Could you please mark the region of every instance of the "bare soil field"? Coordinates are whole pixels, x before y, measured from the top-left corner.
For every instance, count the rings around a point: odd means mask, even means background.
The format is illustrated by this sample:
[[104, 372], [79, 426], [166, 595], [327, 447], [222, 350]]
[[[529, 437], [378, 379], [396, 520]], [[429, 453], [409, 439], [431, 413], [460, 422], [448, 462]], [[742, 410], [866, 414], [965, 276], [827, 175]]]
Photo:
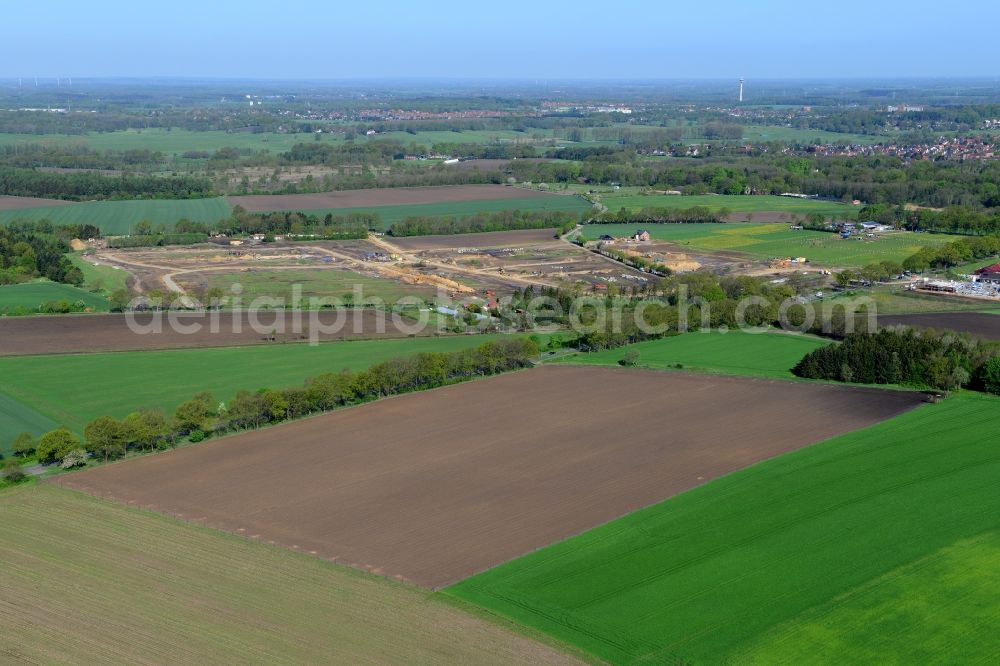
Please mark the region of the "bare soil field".
[[446, 235], [436, 235], [386, 238], [388, 242], [402, 249], [411, 250], [477, 248], [513, 247], [543, 243], [555, 242], [556, 229], [532, 229], [524, 230]]
[[395, 205], [410, 205], [449, 202], [489, 200], [558, 196], [539, 191], [499, 185], [461, 185], [457, 186], [440, 186], [349, 190], [312, 194], [228, 196], [230, 205], [238, 205], [251, 212], [337, 208], [356, 208]]
[[427, 587], [438, 588], [759, 461], [893, 416], [919, 405], [920, 394], [845, 386], [605, 368], [547, 366], [502, 376], [389, 399], [284, 425], [54, 478], [54, 482], [109, 499], [149, 509]]
[[879, 326], [903, 325], [915, 327], [957, 331], [988, 340], [1000, 341], [1000, 315], [972, 312], [947, 312], [943, 313], [930, 313], [895, 315], [883, 315], [878, 317]]
[[61, 200], [0, 195], [0, 211], [11, 210], [20, 210], [55, 206], [72, 205], [77, 202]]
[[[162, 316], [162, 330], [139, 334], [130, 329], [125, 315], [116, 314], [96, 315], [57, 315], [26, 317], [0, 317], [0, 356], [146, 350], [176, 348], [192, 348], [305, 342], [312, 332], [321, 341], [363, 338], [405, 337], [413, 331], [396, 331], [390, 315], [385, 315], [385, 327], [379, 330], [380, 313], [375, 310], [353, 310], [301, 312], [302, 333], [293, 332], [293, 311], [265, 311], [260, 313], [257, 320], [264, 329], [263, 333], [253, 330], [249, 314], [190, 312], [180, 311], [173, 314], [183, 327], [198, 326], [200, 330], [186, 334], [169, 326], [168, 313], [134, 313], [135, 322], [143, 327], [152, 327], [155, 317]], [[332, 328], [338, 323], [338, 316], [343, 318], [339, 331], [325, 334], [317, 325], [310, 331], [307, 327], [313, 316], [323, 326]], [[212, 321], [217, 316], [217, 332], [212, 332]], [[278, 317], [284, 317], [284, 331], [280, 326]], [[426, 334], [434, 333], [434, 326], [428, 326]]]

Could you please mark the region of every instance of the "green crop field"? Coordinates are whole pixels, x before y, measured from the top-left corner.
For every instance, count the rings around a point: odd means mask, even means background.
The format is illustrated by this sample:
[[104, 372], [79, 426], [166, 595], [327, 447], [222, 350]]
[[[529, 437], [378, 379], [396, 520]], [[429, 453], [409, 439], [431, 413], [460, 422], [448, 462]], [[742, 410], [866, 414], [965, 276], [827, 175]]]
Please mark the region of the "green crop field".
[[584, 239], [595, 240], [605, 233], [619, 238], [628, 236], [640, 228], [648, 229], [653, 239], [676, 243], [681, 249], [688, 248], [699, 251], [736, 251], [760, 259], [791, 257], [804, 257], [812, 264], [834, 267], [859, 267], [885, 260], [901, 262], [924, 246], [944, 244], [950, 240], [947, 236], [898, 231], [886, 233], [875, 239], [842, 239], [838, 234], [806, 230], [794, 231], [780, 224], [727, 223], [723, 224], [651, 224], [647, 225], [627, 224], [588, 224], [583, 227]]
[[32, 310], [45, 303], [53, 301], [67, 301], [72, 304], [81, 300], [90, 311], [108, 311], [108, 302], [104, 297], [71, 285], [46, 281], [35, 281], [14, 285], [0, 286], [0, 312], [7, 310], [12, 311], [17, 308]]
[[1000, 557], [1000, 448], [989, 434], [1000, 430], [1000, 398], [962, 392], [937, 405], [927, 405], [878, 425], [763, 462], [461, 582], [445, 592], [577, 646], [612, 663], [879, 663], [988, 663], [1000, 652], [1000, 585], [995, 574]]
[[0, 211], [0, 225], [16, 220], [49, 220], [55, 225], [76, 224], [92, 224], [99, 227], [105, 234], [128, 234], [139, 221], [147, 220], [153, 223], [171, 226], [181, 219], [209, 223], [230, 217], [231, 208], [223, 197], [200, 199], [169, 199], [85, 202], [72, 205], [29, 209]]
[[738, 331], [722, 332], [700, 331], [593, 353], [579, 353], [559, 358], [557, 362], [592, 365], [616, 365], [630, 349], [639, 352], [638, 366], [657, 369], [666, 369], [681, 363], [684, 370], [788, 379], [794, 377], [789, 370], [810, 351], [829, 345], [828, 341], [809, 336], [775, 332], [757, 334]]
[[14, 438], [23, 432], [27, 432], [36, 437], [57, 428], [59, 424], [24, 404], [3, 393], [0, 388], [0, 454], [8, 455]]
[[774, 196], [702, 195], [684, 196], [628, 193], [620, 194], [602, 194], [601, 201], [610, 211], [615, 212], [622, 208], [633, 211], [648, 207], [679, 209], [703, 206], [715, 211], [725, 207], [733, 213], [784, 213], [790, 215], [806, 215], [815, 213], [840, 219], [854, 219], [859, 207], [837, 202]]
[[566, 211], [583, 213], [592, 209], [592, 205], [582, 198], [575, 196], [551, 196], [542, 197], [449, 202], [426, 204], [379, 206], [356, 208], [339, 208], [305, 209], [300, 212], [322, 216], [328, 213], [335, 215], [345, 215], [362, 212], [375, 213], [381, 217], [381, 229], [386, 229], [392, 224], [413, 216], [444, 217], [456, 217], [481, 213], [488, 213], [512, 210], [533, 211]]
[[[343, 298], [347, 295], [351, 295], [355, 304], [373, 304], [375, 298], [386, 304], [391, 304], [407, 296], [427, 299], [436, 295], [435, 288], [407, 285], [391, 280], [363, 275], [351, 271], [334, 269], [272, 270], [261, 269], [234, 273], [207, 273], [209, 287], [218, 287], [228, 294], [236, 283], [243, 288], [242, 297], [246, 303], [259, 296], [284, 298], [287, 303], [291, 301], [293, 285], [300, 285], [303, 307], [308, 307], [308, 298]], [[360, 286], [359, 297], [355, 296], [354, 288]]]
[[179, 663], [204, 664], [389, 663], [522, 664], [578, 663], [552, 649], [464, 611], [422, 590], [332, 564], [318, 558], [231, 535], [46, 484], [0, 490], [0, 597], [5, 601], [0, 616], [0, 653], [5, 663]]
[[[424, 338], [332, 342], [311, 346], [307, 344], [279, 344], [265, 346], [15, 357], [0, 358], [0, 394], [5, 394], [27, 408], [80, 433], [87, 422], [100, 415], [121, 417], [136, 409], [149, 408], [171, 411], [199, 391], [210, 391], [218, 400], [229, 401], [238, 390], [297, 386], [310, 377], [347, 368], [358, 370], [391, 359], [431, 351], [450, 351], [479, 345], [500, 336], [443, 336]], [[10, 442], [0, 442], [5, 448]]]

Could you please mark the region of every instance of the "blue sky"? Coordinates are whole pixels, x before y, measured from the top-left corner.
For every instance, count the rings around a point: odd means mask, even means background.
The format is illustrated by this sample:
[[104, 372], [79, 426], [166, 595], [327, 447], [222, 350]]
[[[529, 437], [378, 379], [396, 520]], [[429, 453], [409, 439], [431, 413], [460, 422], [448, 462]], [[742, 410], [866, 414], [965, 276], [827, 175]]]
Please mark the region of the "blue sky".
[[148, 2], [113, 0], [5, 0], [0, 7], [5, 26], [0, 41], [0, 76], [169, 76], [283, 78], [459, 77], [508, 78], [708, 78], [742, 76], [757, 78], [935, 76], [997, 76], [996, 32], [1000, 19], [1000, 3], [985, 0], [799, 1], [663, 0], [657, 2], [510, 0], [490, 2], [355, 0], [351, 2], [223, 0]]

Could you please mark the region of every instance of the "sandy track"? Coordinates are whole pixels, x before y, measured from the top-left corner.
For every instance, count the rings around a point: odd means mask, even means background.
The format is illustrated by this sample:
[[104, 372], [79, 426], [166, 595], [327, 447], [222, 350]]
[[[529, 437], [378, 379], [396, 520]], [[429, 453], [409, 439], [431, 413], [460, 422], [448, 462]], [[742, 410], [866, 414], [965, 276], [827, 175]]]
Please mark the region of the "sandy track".
[[499, 185], [457, 185], [453, 186], [440, 186], [349, 190], [310, 194], [227, 196], [230, 205], [238, 205], [251, 212], [340, 208], [354, 208], [488, 200], [536, 198], [560, 196], [539, 191]]
[[443, 586], [759, 461], [901, 413], [921, 402], [917, 394], [833, 385], [602, 368], [546, 367], [389, 399], [293, 423], [57, 478], [55, 482], [104, 497], [148, 508], [433, 588]]

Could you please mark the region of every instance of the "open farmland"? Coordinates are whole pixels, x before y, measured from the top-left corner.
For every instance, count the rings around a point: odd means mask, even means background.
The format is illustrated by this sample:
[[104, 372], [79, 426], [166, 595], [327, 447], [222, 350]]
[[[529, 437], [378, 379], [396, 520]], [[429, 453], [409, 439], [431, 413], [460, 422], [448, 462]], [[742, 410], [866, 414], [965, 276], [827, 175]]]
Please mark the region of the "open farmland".
[[1000, 600], [995, 574], [1000, 510], [1000, 449], [988, 434], [1000, 429], [1000, 399], [962, 393], [937, 405], [928, 405], [877, 425], [742, 470], [674, 498], [459, 583], [447, 592], [571, 643], [613, 663], [828, 663], [834, 654], [838, 663], [987, 663], [996, 657]]
[[0, 314], [4, 311], [14, 311], [19, 308], [33, 310], [43, 304], [54, 301], [66, 301], [70, 303], [83, 302], [86, 308], [91, 311], [108, 311], [108, 302], [104, 297], [71, 285], [46, 281], [35, 281], [13, 285], [0, 286]]
[[611, 211], [616, 213], [621, 207], [634, 212], [646, 207], [680, 209], [703, 206], [715, 211], [726, 207], [731, 213], [730, 221], [747, 220], [747, 214], [752, 214], [755, 221], [762, 222], [790, 221], [794, 215], [802, 216], [814, 213], [839, 219], [854, 219], [859, 208], [839, 202], [776, 196], [710, 195], [694, 195], [688, 196], [626, 193], [622, 194], [603, 194], [600, 201]]
[[209, 664], [258, 663], [282, 664], [329, 663], [569, 664], [576, 659], [439, 600], [423, 591], [347, 569], [319, 560], [46, 485], [4, 491], [0, 496], [0, 560], [5, 564], [0, 583], [0, 654], [5, 662], [44, 663], [186, 663]]
[[36, 437], [44, 433], [59, 427], [60, 424], [29, 406], [5, 394], [0, 386], [0, 454], [7, 456], [10, 452], [10, 446], [16, 436], [23, 432], [27, 432]]
[[[197, 392], [210, 391], [220, 400], [228, 401], [240, 389], [281, 388], [301, 385], [307, 378], [344, 369], [360, 370], [390, 359], [426, 352], [443, 352], [478, 346], [500, 336], [441, 336], [435, 337], [324, 343], [316, 346], [305, 344], [93, 354], [0, 358], [0, 396], [4, 395], [22, 411], [45, 414], [47, 418], [81, 433], [86, 422], [102, 415], [121, 417], [139, 408], [160, 409], [170, 412]], [[9, 443], [0, 439], [0, 448]]]
[[969, 334], [973, 336], [993, 341], [1000, 341], [1000, 315], [996, 314], [979, 312], [944, 312], [940, 313], [928, 313], [878, 316], [879, 326], [905, 325], [920, 328], [931, 328], [941, 330], [951, 330]]
[[711, 252], [738, 252], [757, 259], [804, 257], [812, 264], [835, 267], [859, 267], [885, 260], [901, 262], [923, 247], [939, 245], [949, 241], [948, 236], [901, 232], [888, 232], [875, 239], [842, 239], [838, 234], [807, 230], [792, 230], [783, 225], [768, 224], [729, 223], [723, 224], [698, 223], [694, 224], [590, 224], [583, 226], [584, 239], [595, 240], [606, 234], [616, 237], [626, 237], [641, 228], [648, 230], [653, 240], [666, 241], [679, 248]]
[[54, 207], [72, 205], [74, 202], [52, 199], [48, 199], [0, 195], [0, 211], [14, 211], [47, 207]]
[[724, 333], [704, 330], [592, 353], [579, 353], [559, 358], [557, 362], [590, 365], [617, 365], [628, 351], [639, 352], [638, 366], [659, 369], [676, 368], [679, 363], [684, 370], [785, 379], [794, 379], [790, 369], [812, 350], [829, 345], [830, 341], [809, 336], [774, 332], [756, 334], [734, 331]]
[[238, 205], [251, 212], [294, 210], [338, 209], [363, 209], [390, 206], [410, 206], [426, 204], [465, 202], [514, 199], [518, 200], [550, 198], [556, 196], [538, 191], [499, 185], [462, 185], [458, 186], [443, 186], [388, 188], [337, 191], [312, 194], [254, 195], [227, 197], [232, 206]]
[[294, 144], [312, 141], [312, 134], [294, 134], [270, 132], [228, 132], [223, 130], [207, 131], [193, 131], [176, 128], [145, 128], [140, 130], [134, 129], [105, 132], [94, 132], [83, 134], [0, 134], [0, 145], [46, 145], [72, 147], [84, 147], [99, 151], [117, 151], [146, 150], [162, 153], [170, 157], [178, 157], [187, 151], [213, 152], [222, 148], [234, 148], [244, 151], [269, 151], [273, 153], [287, 152]]
[[[311, 311], [297, 315], [290, 311], [261, 311], [256, 316], [260, 326], [255, 330], [249, 313], [216, 312], [212, 313], [179, 311], [155, 313], [135, 313], [131, 316], [143, 332], [134, 332], [129, 326], [129, 317], [118, 314], [68, 315], [36, 317], [0, 317], [0, 357], [28, 355], [236, 346], [304, 342], [313, 334], [320, 341], [372, 338], [405, 337], [415, 332], [394, 327], [392, 314], [368, 309]], [[296, 316], [301, 316], [303, 329], [296, 333], [293, 324]], [[175, 328], [169, 324], [172, 317], [183, 326]], [[433, 334], [437, 330], [430, 327], [418, 334]], [[400, 322], [410, 326], [414, 321], [401, 318]], [[378, 323], [384, 319], [384, 328]]]
[[445, 585], [756, 462], [909, 410], [921, 400], [918, 394], [829, 385], [593, 368], [551, 366], [397, 397], [280, 426], [59, 477], [59, 484], [291, 547], [342, 563], [430, 587]]
[[229, 217], [231, 210], [223, 197], [198, 199], [157, 199], [114, 201], [92, 201], [67, 206], [43, 207], [13, 210], [0, 210], [0, 225], [16, 220], [48, 220], [56, 225], [89, 224], [97, 226], [106, 234], [129, 234], [137, 223], [147, 220], [155, 225], [160, 224], [171, 226], [182, 218], [195, 222], [212, 223]]

